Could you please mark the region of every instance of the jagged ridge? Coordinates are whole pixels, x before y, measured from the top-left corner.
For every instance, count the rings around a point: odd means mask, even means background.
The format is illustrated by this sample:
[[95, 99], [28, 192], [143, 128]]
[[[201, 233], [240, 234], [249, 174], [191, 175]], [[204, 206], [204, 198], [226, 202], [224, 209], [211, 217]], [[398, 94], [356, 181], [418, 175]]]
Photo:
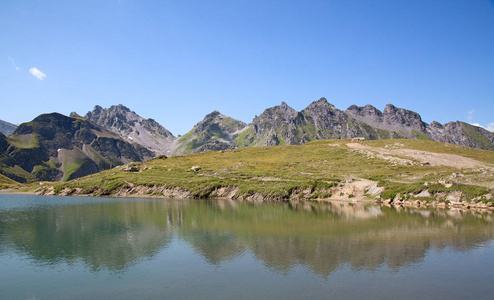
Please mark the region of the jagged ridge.
[[83, 118], [69, 117], [56, 113], [40, 115], [31, 122], [21, 124], [10, 137], [0, 134], [0, 173], [18, 182], [68, 180], [94, 173], [133, 161], [143, 161], [154, 156], [154, 154], [142, 146], [129, 144], [111, 132]]
[[298, 112], [283, 102], [278, 106], [266, 109], [260, 116], [256, 116], [252, 123], [244, 126], [244, 122], [237, 121], [239, 125], [228, 134], [229, 139], [218, 139], [219, 135], [227, 133], [223, 129], [219, 130], [216, 123], [209, 120], [217, 114], [211, 113], [190, 132], [178, 140], [179, 147], [175, 149], [174, 154], [199, 152], [210, 150], [232, 149], [246, 147], [284, 145], [300, 145], [310, 141], [328, 139], [343, 139], [360, 137], [371, 140], [396, 138], [427, 139], [472, 147], [482, 149], [494, 150], [494, 134], [482, 128], [473, 126], [462, 122], [452, 122], [442, 125], [437, 122], [429, 124], [423, 122], [419, 114], [402, 108], [398, 108], [391, 104], [387, 104], [383, 112], [370, 105], [360, 107], [352, 104], [346, 111], [338, 110], [323, 97], [307, 106], [303, 111]]
[[159, 154], [163, 154], [170, 155], [172, 150], [172, 146], [176, 138], [171, 132], [166, 129], [153, 119], [147, 119], [143, 118], [123, 105], [112, 106], [108, 109], [104, 109], [100, 106], [96, 105], [92, 111], [88, 112], [85, 116], [88, 120], [109, 130], [117, 134], [129, 143], [137, 143]]

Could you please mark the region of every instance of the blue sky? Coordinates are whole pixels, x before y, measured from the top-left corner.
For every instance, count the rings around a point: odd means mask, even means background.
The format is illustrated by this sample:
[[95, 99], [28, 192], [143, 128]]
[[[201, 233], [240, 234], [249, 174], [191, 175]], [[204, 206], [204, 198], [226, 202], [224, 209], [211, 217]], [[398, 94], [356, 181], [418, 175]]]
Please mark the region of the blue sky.
[[342, 111], [352, 104], [362, 105], [371, 104], [381, 110], [389, 103], [418, 112], [426, 122], [438, 121], [442, 123], [458, 120], [494, 128], [494, 2], [489, 0], [362, 0], [290, 1], [258, 0], [158, 1], [130, 0], [38, 1], [2, 0], [0, 4], [0, 119], [15, 123], [30, 121], [41, 113], [59, 112], [67, 115], [74, 110], [83, 115], [97, 104], [106, 107], [117, 104], [124, 104], [145, 118], [153, 118], [175, 134], [184, 134], [214, 109], [247, 123], [266, 109], [284, 101], [298, 111], [323, 96]]

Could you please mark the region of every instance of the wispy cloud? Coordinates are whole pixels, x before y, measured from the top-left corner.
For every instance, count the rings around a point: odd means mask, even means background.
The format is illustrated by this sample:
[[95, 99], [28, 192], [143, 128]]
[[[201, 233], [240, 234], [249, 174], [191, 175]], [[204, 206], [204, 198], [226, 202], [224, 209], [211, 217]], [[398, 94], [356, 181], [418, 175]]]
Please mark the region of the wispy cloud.
[[46, 77], [48, 76], [35, 67], [33, 67], [29, 69], [29, 72], [34, 76], [40, 80], [42, 80]]
[[475, 110], [473, 109], [469, 111], [467, 115], [467, 116], [469, 123], [472, 123]]
[[20, 66], [19, 68], [15, 63], [14, 59], [9, 56], [9, 58], [8, 56], [9, 60], [12, 64], [14, 68], [18, 71], [20, 70]]
[[484, 126], [478, 123], [474, 123], [473, 120], [475, 110], [473, 109], [467, 113], [468, 123], [474, 126], [480, 127], [489, 131], [494, 132], [494, 122], [489, 123], [488, 122], [486, 126]]
[[488, 123], [487, 126], [484, 126], [478, 123], [469, 123], [474, 126], [480, 127], [489, 131], [494, 132], [494, 122], [492, 123]]

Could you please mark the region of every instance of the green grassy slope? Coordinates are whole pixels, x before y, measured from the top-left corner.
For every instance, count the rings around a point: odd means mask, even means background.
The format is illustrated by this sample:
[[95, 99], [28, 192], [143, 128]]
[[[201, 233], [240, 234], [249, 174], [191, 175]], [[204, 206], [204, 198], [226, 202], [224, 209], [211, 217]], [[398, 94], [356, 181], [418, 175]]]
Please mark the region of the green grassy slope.
[[[398, 155], [396, 159], [405, 159], [406, 163], [397, 163], [391, 159], [378, 156], [370, 158], [368, 154], [360, 152], [349, 146], [350, 140], [314, 141], [300, 146], [259, 147], [220, 151], [214, 151], [152, 160], [139, 164], [133, 164], [135, 172], [130, 172], [128, 167], [119, 167], [65, 183], [54, 184], [56, 192], [66, 188], [75, 189], [80, 187], [81, 193], [100, 195], [112, 195], [120, 188], [135, 186], [177, 188], [190, 192], [191, 196], [199, 198], [208, 198], [221, 187], [237, 187], [236, 195], [246, 196], [258, 194], [276, 199], [287, 199], [295, 192], [299, 190], [301, 197], [314, 198], [330, 198], [330, 188], [361, 178], [376, 181], [387, 190], [382, 194], [389, 197], [399, 193], [418, 193], [426, 188], [424, 184], [431, 183], [428, 188], [432, 192], [441, 192], [462, 191], [466, 196], [471, 198], [491, 192], [494, 185], [494, 152], [424, 140], [385, 140], [360, 142], [361, 146], [377, 149], [390, 149], [397, 146], [406, 149], [452, 154], [477, 160], [479, 164], [465, 169], [460, 169], [450, 166], [424, 164], [409, 158], [404, 158]], [[436, 183], [440, 181], [451, 183], [448, 187]], [[195, 165], [201, 168], [197, 171], [191, 170]], [[151, 192], [156, 196], [160, 196], [162, 192]]]
[[23, 182], [69, 180], [86, 175], [95, 173], [102, 170], [131, 161], [142, 161], [149, 158], [154, 157], [154, 153], [139, 145], [128, 143], [101, 127], [79, 117], [69, 117], [56, 113], [39, 115], [33, 121], [21, 124], [16, 130], [14, 134], [7, 137], [0, 133], [0, 173], [19, 182]]
[[5, 176], [1, 174], [0, 175], [0, 186], [4, 186], [9, 185], [17, 184], [19, 183], [15, 181], [10, 179]]
[[0, 190], [13, 187], [13, 186], [17, 186], [19, 183], [1, 174], [0, 175]]

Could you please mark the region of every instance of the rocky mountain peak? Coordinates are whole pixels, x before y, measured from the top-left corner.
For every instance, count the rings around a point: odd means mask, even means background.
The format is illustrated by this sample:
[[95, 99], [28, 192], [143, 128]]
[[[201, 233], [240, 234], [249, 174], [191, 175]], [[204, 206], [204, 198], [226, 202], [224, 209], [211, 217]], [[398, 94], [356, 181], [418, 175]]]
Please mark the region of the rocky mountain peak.
[[438, 123], [440, 122], [434, 121], [430, 123], [428, 127], [431, 127], [441, 129], [443, 128], [442, 124]]
[[211, 113], [205, 116], [205, 118], [195, 126], [194, 132], [198, 133], [210, 130], [215, 128], [219, 130], [225, 134], [230, 134], [248, 125], [243, 122], [224, 115], [216, 110]]
[[152, 151], [161, 154], [170, 154], [175, 138], [172, 133], [167, 130], [153, 119], [145, 119], [138, 115], [122, 104], [114, 105], [107, 109], [102, 108], [97, 104], [92, 111], [88, 112], [85, 117], [89, 120], [117, 134], [126, 141], [133, 143], [138, 143]]
[[204, 119], [195, 125], [194, 129], [193, 129], [195, 133], [199, 133], [208, 130], [209, 127], [216, 125], [217, 126], [214, 126], [219, 128], [219, 126], [225, 117], [225, 116], [220, 113], [219, 111], [215, 110], [204, 117]]
[[[97, 105], [95, 105], [93, 109], [93, 113], [100, 113], [103, 109], [101, 106]], [[89, 113], [91, 113], [90, 111]]]
[[334, 105], [328, 102], [326, 98], [323, 97], [318, 100], [312, 102], [308, 107], [314, 106], [316, 107], [321, 106], [326, 107], [330, 107], [334, 108]]
[[265, 110], [261, 115], [256, 118], [255, 117], [254, 123], [256, 119], [260, 120], [267, 119], [274, 119], [282, 121], [285, 120], [289, 120], [293, 119], [297, 116], [298, 112], [284, 102], [282, 102], [281, 105], [272, 107]]
[[78, 114], [79, 113], [74, 112], [71, 112], [69, 116], [72, 117], [78, 118], [82, 118], [83, 117]]
[[121, 104], [120, 104], [116, 106], [112, 106], [111, 105], [110, 110], [113, 108], [117, 110], [119, 110], [125, 112], [131, 112], [131, 110], [125, 106]]
[[423, 132], [425, 132], [426, 128], [426, 124], [422, 121], [421, 117], [418, 113], [408, 110], [401, 108], [397, 108], [391, 104], [387, 104], [383, 112], [383, 118], [386, 123], [394, 125], [399, 125]]
[[218, 110], [214, 110], [214, 111], [207, 115], [206, 115], [204, 119], [209, 119], [216, 118], [218, 116], [223, 116]]
[[[42, 114], [30, 122], [21, 124], [13, 135], [8, 138], [8, 150], [2, 154], [9, 158], [3, 161], [8, 167], [3, 170], [9, 178], [22, 182], [40, 180], [68, 180], [94, 173], [133, 161], [143, 161], [150, 158], [155, 154], [140, 145], [134, 145], [126, 142], [113, 133], [83, 118], [68, 117], [58, 113]], [[24, 170], [23, 172], [11, 172], [9, 167], [18, 167]]]
[[375, 107], [369, 104], [368, 104], [364, 106], [351, 105], [351, 106], [347, 108], [346, 112], [351, 114], [355, 116], [368, 117], [382, 117], [382, 112]]
[[336, 108], [335, 107], [335, 106], [327, 101], [326, 98], [321, 98], [318, 100], [313, 102], [306, 107], [302, 112], [309, 112], [319, 114], [332, 114]]
[[395, 112], [399, 109], [392, 104], [388, 103], [388, 105], [387, 103], [383, 112], [386, 113], [390, 114]]
[[284, 113], [288, 115], [293, 115], [297, 113], [297, 111], [295, 110], [286, 103], [284, 102], [282, 102], [280, 106], [276, 106], [275, 105], [274, 110], [283, 112]]
[[210, 150], [221, 150], [228, 149], [231, 147], [234, 140], [242, 130], [246, 129], [247, 125], [243, 122], [221, 114], [219, 111], [216, 110], [205, 116], [205, 118], [194, 126], [194, 128], [183, 136], [179, 138], [175, 144], [174, 154], [182, 154], [207, 151]]

